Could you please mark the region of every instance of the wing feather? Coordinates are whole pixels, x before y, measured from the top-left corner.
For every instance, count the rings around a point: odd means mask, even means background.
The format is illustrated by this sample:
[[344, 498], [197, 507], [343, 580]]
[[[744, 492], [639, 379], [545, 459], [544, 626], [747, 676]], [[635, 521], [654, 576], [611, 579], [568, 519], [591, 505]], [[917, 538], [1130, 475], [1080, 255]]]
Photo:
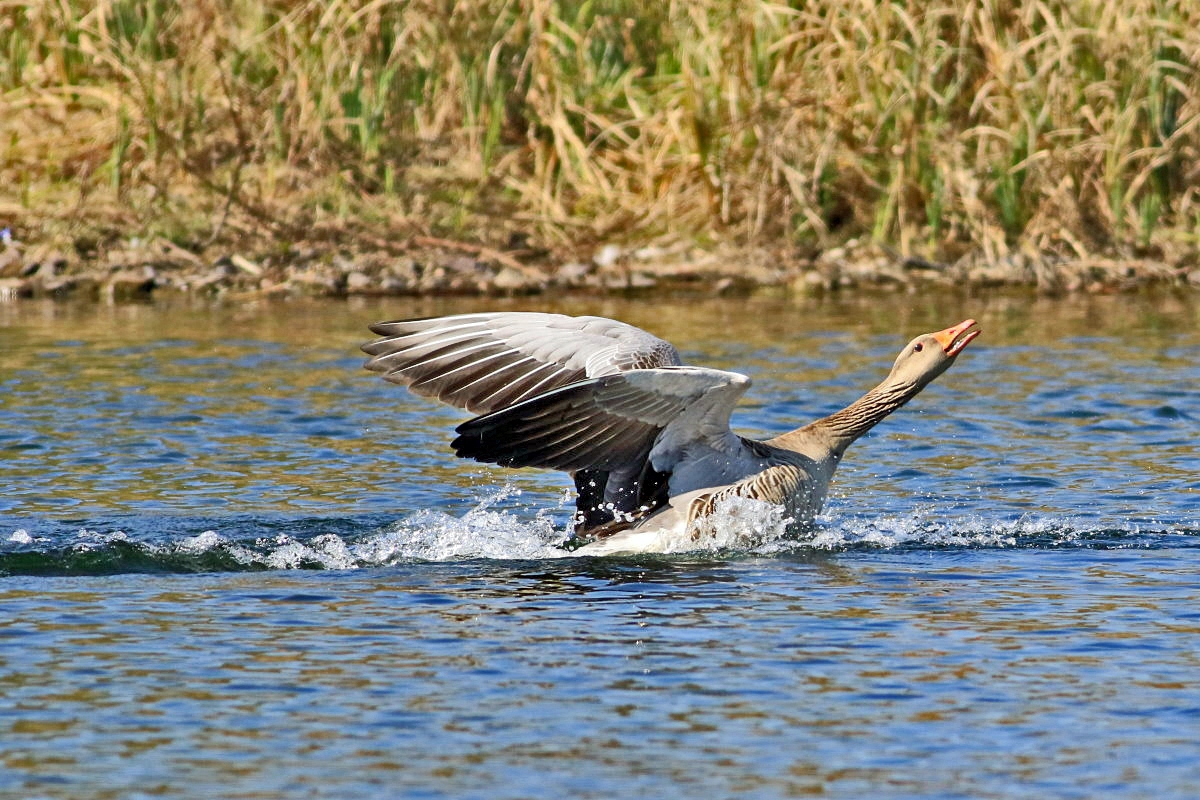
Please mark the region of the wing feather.
[[657, 368], [682, 364], [675, 347], [639, 328], [607, 318], [524, 312], [499, 312], [375, 323], [369, 327], [381, 337], [362, 346], [370, 357], [364, 367], [382, 374], [385, 379], [406, 386], [419, 395], [432, 397], [476, 413], [488, 413], [587, 378], [639, 368]]
[[[369, 327], [379, 338], [361, 347], [369, 357], [364, 366], [420, 395], [432, 397], [479, 415], [459, 426], [453, 446], [458, 455], [487, 463], [560, 469], [601, 481], [604, 503], [665, 503], [668, 481], [671, 493], [736, 480], [760, 459], [728, 428], [731, 410], [750, 382], [737, 373], [683, 366], [675, 347], [643, 330], [611, 319], [522, 312], [497, 312], [377, 323]], [[598, 509], [580, 508], [587, 519]], [[643, 476], [653, 478], [643, 487]]]
[[492, 407], [503, 407], [512, 405], [538, 393], [553, 382], [555, 377], [562, 374], [564, 370], [560, 367], [550, 364], [543, 363], [525, 372], [515, 379], [502, 386], [492, 393], [478, 399], [480, 404]]
[[[712, 448], [714, 436], [721, 443], [733, 435], [728, 426], [730, 411], [750, 380], [736, 373], [692, 367], [670, 367], [650, 370], [637, 370], [580, 381], [462, 423], [452, 445], [459, 456], [507, 466], [533, 466], [564, 470], [609, 470], [643, 466], [664, 431], [673, 431], [671, 445], [676, 450], [685, 450], [690, 440], [701, 441]], [[682, 420], [693, 420], [693, 426], [680, 425]], [[655, 463], [656, 471], [668, 472]]]

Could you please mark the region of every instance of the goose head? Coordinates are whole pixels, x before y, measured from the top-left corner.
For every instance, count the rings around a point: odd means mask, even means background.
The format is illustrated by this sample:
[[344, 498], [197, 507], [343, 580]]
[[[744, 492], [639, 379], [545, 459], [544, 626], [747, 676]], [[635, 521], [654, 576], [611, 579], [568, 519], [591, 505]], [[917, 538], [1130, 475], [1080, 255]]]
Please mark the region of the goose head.
[[907, 344], [897, 357], [886, 383], [895, 385], [910, 386], [918, 391], [943, 373], [970, 342], [981, 333], [973, 319], [968, 319], [954, 326], [937, 332], [920, 335]]

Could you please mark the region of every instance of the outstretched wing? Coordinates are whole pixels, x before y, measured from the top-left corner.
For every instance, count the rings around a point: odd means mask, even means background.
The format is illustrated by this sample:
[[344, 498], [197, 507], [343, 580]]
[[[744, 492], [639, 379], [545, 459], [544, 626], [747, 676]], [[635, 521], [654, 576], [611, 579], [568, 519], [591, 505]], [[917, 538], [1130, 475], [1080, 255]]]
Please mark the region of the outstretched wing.
[[738, 373], [695, 367], [668, 367], [652, 369], [637, 369], [580, 381], [461, 424], [452, 446], [460, 456], [511, 467], [532, 466], [570, 471], [586, 470], [625, 471], [642, 465], [650, 457], [657, 472], [671, 472], [694, 446], [709, 451], [728, 451], [728, 456], [739, 456], [746, 445], [729, 430], [729, 418], [735, 404], [751, 383], [749, 378]]
[[377, 323], [369, 327], [381, 337], [361, 347], [370, 357], [364, 367], [382, 374], [385, 379], [408, 387], [416, 394], [434, 398], [475, 413], [492, 412], [582, 380], [637, 369], [649, 369], [682, 364], [678, 352], [670, 343], [632, 325], [604, 318], [528, 312], [494, 312]]

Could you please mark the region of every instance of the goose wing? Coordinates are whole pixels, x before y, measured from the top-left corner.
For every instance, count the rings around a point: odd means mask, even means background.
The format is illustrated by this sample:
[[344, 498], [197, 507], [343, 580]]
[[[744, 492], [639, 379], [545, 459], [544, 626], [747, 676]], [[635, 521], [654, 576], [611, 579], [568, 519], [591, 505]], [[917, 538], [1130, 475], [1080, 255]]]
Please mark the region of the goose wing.
[[729, 430], [729, 418], [735, 404], [751, 383], [749, 378], [738, 373], [695, 367], [663, 367], [651, 369], [637, 369], [586, 379], [465, 422], [456, 428], [459, 435], [452, 444], [459, 456], [510, 467], [534, 466], [574, 472], [580, 470], [624, 471], [651, 460], [654, 471], [671, 472], [688, 453], [690, 444], [700, 445], [708, 452], [719, 450], [738, 457], [745, 448], [743, 441]]
[[601, 317], [525, 312], [497, 312], [383, 322], [369, 326], [381, 337], [361, 347], [371, 357], [363, 366], [379, 373], [387, 380], [406, 386], [416, 394], [434, 398], [477, 414], [492, 412], [585, 379], [639, 369], [649, 369], [682, 364], [678, 352], [670, 343], [632, 325]]

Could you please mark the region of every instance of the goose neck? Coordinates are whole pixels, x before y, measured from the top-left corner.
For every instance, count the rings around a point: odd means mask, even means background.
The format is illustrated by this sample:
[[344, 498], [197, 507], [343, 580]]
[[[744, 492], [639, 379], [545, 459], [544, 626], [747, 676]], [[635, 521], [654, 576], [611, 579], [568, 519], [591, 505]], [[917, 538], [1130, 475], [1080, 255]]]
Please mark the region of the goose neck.
[[886, 382], [876, 387], [845, 408], [813, 423], [813, 427], [820, 429], [829, 440], [834, 453], [840, 454], [852, 443], [893, 412], [905, 404], [920, 391], [920, 386], [890, 382]]

